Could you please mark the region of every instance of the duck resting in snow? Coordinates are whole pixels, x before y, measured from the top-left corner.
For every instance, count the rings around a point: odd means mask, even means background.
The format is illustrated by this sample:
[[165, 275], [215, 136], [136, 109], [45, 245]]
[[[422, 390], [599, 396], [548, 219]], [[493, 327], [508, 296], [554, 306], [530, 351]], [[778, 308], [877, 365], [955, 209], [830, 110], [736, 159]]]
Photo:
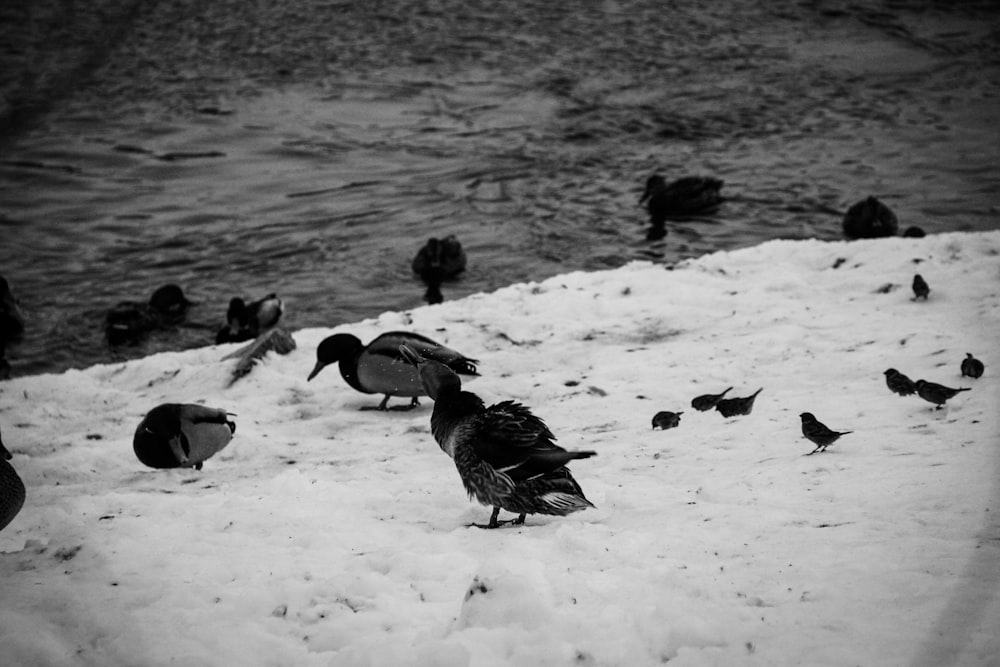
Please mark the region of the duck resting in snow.
[[[547, 426], [526, 407], [513, 401], [504, 401], [487, 407], [477, 395], [462, 390], [460, 376], [443, 364], [424, 357], [408, 345], [400, 345], [400, 353], [417, 369], [426, 393], [435, 401], [430, 423], [432, 434], [439, 445], [453, 460], [468, 494], [480, 503], [494, 507], [488, 525], [472, 524], [478, 527], [494, 528], [507, 524], [522, 525], [527, 514], [567, 515], [593, 506], [566, 466], [570, 460], [594, 457], [595, 451], [567, 451], [554, 443], [555, 438]], [[501, 509], [518, 513], [518, 518], [501, 522], [497, 519]]]

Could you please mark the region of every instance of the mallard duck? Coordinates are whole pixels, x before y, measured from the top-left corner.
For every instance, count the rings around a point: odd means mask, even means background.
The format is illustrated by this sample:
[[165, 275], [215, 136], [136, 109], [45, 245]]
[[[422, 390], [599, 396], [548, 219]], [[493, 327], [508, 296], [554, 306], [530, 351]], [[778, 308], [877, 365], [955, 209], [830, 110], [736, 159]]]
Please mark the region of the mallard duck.
[[211, 408], [196, 404], [177, 404], [167, 403], [153, 408], [140, 423], [134, 435], [133, 444], [135, 455], [145, 465], [155, 468], [193, 467], [200, 470], [204, 462], [227, 446], [235, 431], [236, 426], [225, 410]]
[[220, 329], [216, 337], [216, 344], [235, 342], [241, 342], [257, 338], [261, 332], [275, 325], [283, 314], [283, 302], [276, 294], [272, 293], [259, 300], [246, 304], [242, 298], [236, 297], [231, 299], [227, 311], [227, 325]]
[[727, 418], [732, 416], [745, 415], [749, 415], [752, 411], [756, 397], [762, 391], [762, 387], [749, 396], [729, 399], [722, 399], [717, 402], [715, 406], [717, 411]]
[[185, 319], [188, 307], [195, 304], [185, 297], [181, 288], [174, 284], [167, 284], [154, 291], [147, 303], [131, 301], [120, 302], [107, 313], [105, 320], [105, 331], [108, 343], [113, 346], [124, 344], [135, 344], [152, 330], [180, 323]]
[[323, 340], [316, 350], [317, 361], [307, 380], [311, 381], [325, 366], [338, 361], [341, 375], [353, 389], [365, 393], [384, 394], [384, 398], [376, 408], [361, 408], [368, 409], [386, 410], [391, 396], [412, 397], [410, 406], [393, 409], [410, 409], [419, 405], [418, 397], [427, 395], [416, 369], [403, 356], [399, 349], [401, 345], [406, 345], [424, 357], [441, 363], [457, 373], [473, 376], [478, 375], [476, 368], [477, 361], [422, 335], [410, 332], [393, 331], [381, 334], [366, 346], [354, 335], [345, 333], [335, 334]]
[[654, 225], [662, 225], [667, 218], [681, 218], [694, 215], [707, 215], [715, 212], [722, 200], [720, 192], [724, 182], [718, 178], [698, 176], [684, 177], [668, 183], [661, 174], [654, 174], [647, 179], [645, 189], [639, 201], [640, 205], [645, 203], [650, 216], [650, 222]]
[[851, 239], [889, 237], [896, 235], [898, 228], [898, 221], [896, 216], [889, 207], [873, 196], [868, 196], [867, 198], [856, 203], [849, 208], [845, 214], [842, 223], [843, 231], [846, 237]]
[[0, 438], [0, 530], [6, 527], [20, 511], [23, 506], [26, 495], [25, 486], [14, 468], [8, 462], [12, 457]]
[[456, 277], [465, 270], [467, 262], [466, 256], [461, 244], [453, 234], [442, 239], [430, 238], [424, 246], [418, 251], [411, 264], [413, 272], [419, 275], [428, 288], [424, 298], [430, 303], [440, 303], [443, 299], [440, 290], [442, 282]]
[[[547, 426], [526, 407], [514, 401], [504, 401], [487, 407], [479, 397], [462, 389], [460, 377], [446, 365], [426, 358], [408, 345], [400, 345], [400, 353], [417, 369], [426, 392], [435, 401], [430, 423], [432, 434], [442, 450], [452, 458], [468, 494], [482, 504], [494, 507], [489, 523], [478, 527], [495, 528], [505, 524], [522, 524], [527, 514], [543, 514], [563, 516], [592, 506], [566, 466], [570, 460], [594, 457], [595, 451], [567, 451], [554, 443], [555, 438]], [[519, 514], [517, 518], [502, 522], [497, 519], [501, 509]]]

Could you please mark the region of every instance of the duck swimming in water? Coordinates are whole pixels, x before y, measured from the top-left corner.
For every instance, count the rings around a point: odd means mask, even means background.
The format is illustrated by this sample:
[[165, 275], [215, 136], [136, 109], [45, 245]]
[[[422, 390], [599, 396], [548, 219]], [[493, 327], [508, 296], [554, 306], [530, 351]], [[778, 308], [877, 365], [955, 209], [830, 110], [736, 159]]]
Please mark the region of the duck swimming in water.
[[844, 235], [850, 239], [875, 238], [894, 236], [898, 230], [898, 221], [896, 216], [889, 207], [872, 195], [851, 206], [845, 214], [842, 223]]
[[456, 373], [473, 376], [478, 375], [476, 368], [477, 361], [422, 335], [410, 332], [393, 331], [382, 334], [366, 346], [354, 335], [345, 333], [335, 334], [323, 340], [317, 348], [317, 361], [307, 380], [311, 381], [325, 366], [339, 361], [339, 370], [345, 381], [357, 391], [372, 394], [385, 394], [377, 408], [361, 408], [385, 410], [391, 396], [412, 397], [410, 406], [393, 409], [411, 409], [419, 404], [418, 397], [428, 395], [416, 369], [401, 353], [400, 346], [405, 344], [424, 358], [441, 363]]
[[181, 288], [174, 284], [167, 284], [154, 291], [147, 303], [129, 301], [121, 302], [108, 312], [105, 319], [105, 331], [108, 343], [113, 346], [124, 344], [135, 344], [148, 333], [155, 329], [178, 324], [185, 319], [189, 306], [195, 305], [185, 297]]
[[724, 182], [718, 178], [697, 176], [684, 177], [668, 183], [661, 174], [654, 174], [647, 179], [644, 191], [639, 201], [640, 205], [645, 203], [650, 216], [650, 222], [655, 226], [662, 225], [669, 218], [682, 218], [694, 215], [707, 215], [715, 212], [722, 201], [720, 191]]
[[[566, 466], [570, 460], [594, 457], [595, 451], [567, 451], [554, 443], [555, 438], [547, 426], [526, 407], [513, 401], [505, 401], [487, 407], [479, 397], [462, 389], [460, 377], [444, 364], [425, 358], [408, 345], [400, 345], [400, 352], [418, 371], [426, 392], [435, 401], [431, 419], [431, 431], [438, 444], [453, 460], [469, 497], [494, 508], [489, 523], [478, 527], [495, 528], [508, 523], [522, 525], [527, 514], [543, 514], [561, 516], [593, 507]], [[518, 517], [509, 521], [499, 522], [500, 509], [518, 513]]]
[[227, 312], [227, 325], [219, 330], [216, 337], [216, 344], [235, 342], [241, 342], [257, 338], [261, 332], [275, 325], [282, 316], [284, 307], [282, 300], [272, 293], [259, 300], [246, 304], [242, 298], [236, 297], [231, 299]]
[[461, 244], [453, 234], [442, 239], [430, 238], [424, 246], [418, 251], [411, 264], [413, 272], [419, 276], [427, 286], [425, 298], [430, 304], [439, 303], [444, 300], [440, 290], [442, 282], [455, 278], [466, 269], [467, 259]]

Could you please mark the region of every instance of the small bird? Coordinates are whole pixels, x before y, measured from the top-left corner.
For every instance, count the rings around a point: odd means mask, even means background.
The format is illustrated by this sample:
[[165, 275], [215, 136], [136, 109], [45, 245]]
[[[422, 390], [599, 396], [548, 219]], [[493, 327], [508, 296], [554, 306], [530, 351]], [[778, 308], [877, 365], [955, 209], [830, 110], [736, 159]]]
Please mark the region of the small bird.
[[668, 183], [662, 175], [657, 173], [652, 175], [647, 179], [644, 191], [639, 201], [640, 206], [645, 203], [650, 216], [650, 221], [654, 226], [661, 225], [669, 218], [681, 218], [694, 215], [707, 215], [715, 212], [723, 200], [720, 194], [724, 181], [713, 177], [697, 176], [684, 177]]
[[729, 392], [734, 387], [730, 387], [718, 394], [705, 394], [695, 397], [691, 402], [691, 407], [699, 411], [708, 411], [715, 407], [718, 402], [724, 398], [725, 394]]
[[891, 391], [901, 396], [907, 396], [916, 393], [916, 385], [910, 378], [893, 368], [889, 368], [884, 372], [886, 384]]
[[971, 388], [951, 388], [937, 383], [929, 382], [922, 379], [916, 381], [916, 390], [918, 395], [926, 401], [936, 404], [936, 409], [940, 409], [947, 401], [963, 391], [969, 391]]
[[444, 300], [440, 290], [442, 282], [455, 278], [466, 269], [467, 259], [462, 245], [454, 235], [449, 235], [441, 240], [435, 237], [430, 238], [422, 248], [418, 251], [411, 264], [413, 272], [419, 276], [427, 286], [425, 300], [432, 304], [440, 303]]
[[418, 397], [427, 395], [416, 368], [400, 353], [400, 346], [405, 344], [422, 357], [442, 363], [458, 374], [478, 376], [476, 367], [477, 361], [426, 337], [412, 332], [392, 331], [380, 335], [366, 346], [354, 335], [345, 333], [335, 334], [323, 340], [316, 349], [317, 362], [306, 380], [311, 381], [325, 366], [339, 361], [340, 373], [350, 386], [359, 392], [385, 394], [377, 408], [361, 408], [368, 409], [386, 410], [391, 396], [412, 397], [410, 406], [392, 408], [399, 410], [408, 410], [419, 405]]
[[225, 410], [206, 407], [202, 405], [167, 403], [158, 406], [149, 411], [137, 427], [133, 441], [134, 452], [141, 463], [153, 468], [193, 467], [201, 471], [203, 463], [228, 445], [236, 429], [235, 423], [229, 419], [230, 415]]
[[661, 412], [656, 413], [652, 419], [652, 429], [660, 428], [665, 430], [679, 426], [681, 416], [684, 412], [659, 411]]
[[902, 234], [903, 237], [908, 238], [922, 238], [926, 236], [926, 234], [924, 230], [918, 226], [908, 226]]
[[242, 298], [237, 297], [231, 298], [227, 311], [227, 325], [220, 329], [216, 337], [216, 344], [247, 341], [257, 338], [261, 332], [275, 325], [283, 315], [284, 305], [281, 299], [272, 293], [259, 300], [246, 304]]
[[854, 431], [839, 432], [831, 430], [825, 425], [817, 420], [815, 416], [809, 412], [800, 413], [802, 432], [803, 436], [815, 444], [816, 448], [807, 455], [825, 451], [828, 446], [832, 444], [842, 436], [853, 432]]
[[136, 344], [147, 334], [156, 329], [178, 324], [185, 319], [188, 307], [195, 304], [185, 297], [180, 287], [174, 284], [167, 284], [154, 291], [147, 303], [128, 301], [120, 302], [107, 313], [105, 320], [105, 332], [108, 343], [113, 346], [125, 344]]
[[749, 415], [752, 411], [756, 397], [762, 391], [762, 387], [753, 394], [745, 397], [719, 400], [716, 404], [716, 410], [720, 412], [726, 418], [739, 415]]
[[0, 530], [2, 530], [12, 521], [22, 508], [26, 497], [26, 491], [23, 482], [12, 465], [8, 461], [12, 458], [12, 454], [8, 451], [0, 438]]
[[872, 195], [851, 206], [845, 214], [842, 223], [844, 235], [850, 239], [875, 238], [894, 236], [898, 230], [898, 221], [896, 216], [889, 207]]
[[973, 357], [972, 353], [967, 353], [966, 357], [961, 363], [961, 375], [977, 379], [983, 375], [985, 368], [983, 362]]
[[915, 274], [912, 284], [912, 288], [915, 296], [914, 296], [913, 300], [922, 299], [926, 301], [928, 298], [930, 290], [929, 286], [920, 274]]
[[[554, 443], [555, 438], [545, 423], [522, 404], [508, 400], [487, 407], [476, 394], [462, 390], [461, 378], [445, 364], [424, 357], [407, 344], [402, 344], [399, 352], [416, 368], [426, 393], [435, 402], [431, 418], [431, 431], [437, 443], [453, 460], [469, 497], [494, 508], [489, 523], [477, 527], [494, 528], [507, 524], [522, 525], [527, 514], [565, 515], [592, 507], [566, 465], [571, 460], [588, 458], [597, 454], [593, 451], [568, 451]], [[518, 518], [501, 522], [497, 519], [501, 508], [518, 514]]]

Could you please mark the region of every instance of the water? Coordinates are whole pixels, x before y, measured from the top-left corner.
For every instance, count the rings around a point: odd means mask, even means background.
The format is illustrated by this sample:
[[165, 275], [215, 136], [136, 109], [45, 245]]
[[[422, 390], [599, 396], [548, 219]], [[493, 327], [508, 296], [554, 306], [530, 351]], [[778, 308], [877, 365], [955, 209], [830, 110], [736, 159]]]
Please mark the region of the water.
[[[286, 301], [285, 327], [331, 326], [422, 304], [423, 287], [410, 272], [409, 261], [428, 236], [455, 233], [470, 256], [468, 273], [443, 289], [446, 300], [569, 271], [611, 268], [639, 258], [663, 263], [776, 238], [839, 239], [841, 211], [871, 193], [891, 205], [901, 222], [935, 232], [997, 228], [1000, 185], [1000, 11], [992, 3], [808, 2], [689, 2], [517, 3], [434, 1], [384, 3], [295, 0], [164, 1], [104, 0], [108, 15], [81, 14], [65, 25], [37, 20], [17, 38], [26, 44], [17, 62], [44, 112], [12, 125], [0, 146], [0, 272], [11, 281], [31, 321], [23, 341], [7, 351], [15, 375], [54, 371], [212, 343], [231, 296], [258, 298], [274, 290]], [[657, 170], [669, 175], [710, 174], [724, 178], [727, 201], [713, 219], [675, 224], [666, 240], [647, 242], [644, 211], [636, 205], [646, 176]], [[103, 314], [119, 300], [145, 300], [156, 286], [176, 281], [195, 302], [186, 327], [154, 334], [141, 345], [110, 350], [103, 341]], [[67, 25], [101, 27], [63, 44]]]

